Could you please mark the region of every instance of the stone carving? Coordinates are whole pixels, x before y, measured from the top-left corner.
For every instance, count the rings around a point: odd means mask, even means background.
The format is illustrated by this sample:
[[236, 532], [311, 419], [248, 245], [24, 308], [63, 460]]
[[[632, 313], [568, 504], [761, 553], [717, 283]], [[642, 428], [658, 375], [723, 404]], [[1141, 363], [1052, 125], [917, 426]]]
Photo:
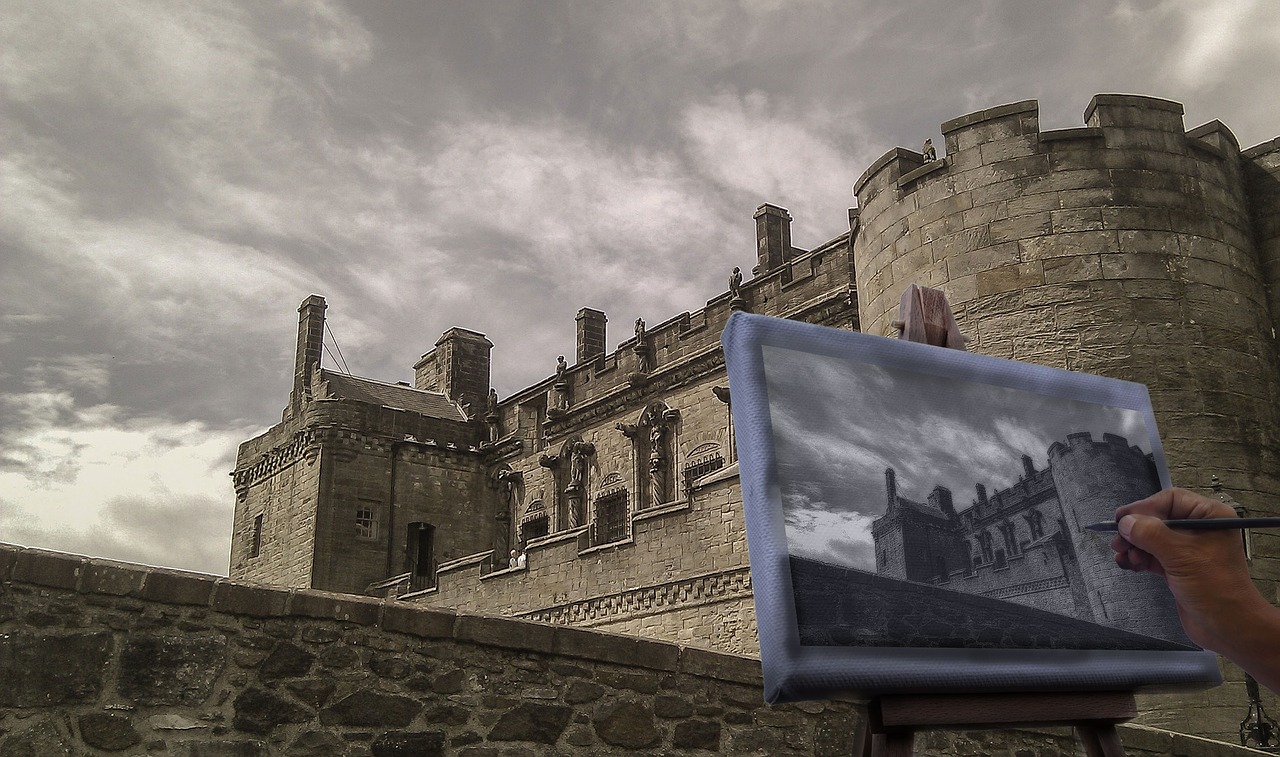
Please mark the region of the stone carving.
[[580, 440], [571, 441], [566, 447], [565, 452], [569, 457], [569, 482], [564, 491], [567, 504], [566, 510], [567, 522], [566, 527], [572, 529], [582, 525], [582, 506], [590, 456], [595, 454], [594, 444]]
[[650, 358], [649, 351], [646, 341], [647, 335], [645, 322], [642, 317], [635, 320], [635, 341], [632, 350], [637, 359], [637, 369], [629, 377], [632, 383], [637, 385], [643, 383], [646, 377], [652, 368]]
[[922, 149], [922, 154], [925, 161], [928, 162], [937, 160], [937, 154], [932, 142], [931, 138], [927, 138], [924, 142]]
[[557, 359], [557, 364], [554, 382], [554, 396], [549, 405], [547, 412], [548, 421], [562, 417], [567, 413], [569, 405], [569, 385], [567, 375], [568, 366], [564, 356], [560, 355]]
[[729, 278], [729, 292], [731, 296], [729, 304], [732, 311], [748, 311], [747, 304], [741, 293], [741, 287], [743, 276], [740, 267], [734, 267]]

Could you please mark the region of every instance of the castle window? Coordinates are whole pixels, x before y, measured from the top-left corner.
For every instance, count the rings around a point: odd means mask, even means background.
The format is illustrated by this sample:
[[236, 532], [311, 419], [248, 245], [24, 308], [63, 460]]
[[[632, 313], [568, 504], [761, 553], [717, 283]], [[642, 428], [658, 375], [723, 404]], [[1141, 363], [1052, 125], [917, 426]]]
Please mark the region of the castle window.
[[1005, 545], [1007, 554], [1012, 555], [1018, 554], [1018, 547], [1016, 539], [1016, 532], [1014, 524], [1009, 522], [1005, 522], [1000, 524], [999, 528]]
[[627, 511], [628, 493], [625, 488], [599, 496], [595, 502], [595, 543], [603, 544], [621, 541], [627, 537]]
[[982, 562], [989, 563], [994, 560], [994, 554], [991, 534], [984, 531], [978, 535], [978, 541], [982, 556]]
[[250, 549], [250, 558], [257, 557], [260, 555], [261, 549], [263, 526], [263, 513], [254, 517]]
[[1042, 515], [1039, 511], [1032, 510], [1024, 515], [1028, 523], [1032, 542], [1041, 538], [1044, 536], [1044, 524]]
[[377, 522], [371, 509], [365, 508], [356, 509], [355, 521], [356, 535], [357, 539], [370, 540], [377, 538]]
[[994, 570], [1001, 570], [1008, 567], [1005, 550], [1000, 549], [995, 550], [995, 557], [994, 559], [995, 563]]

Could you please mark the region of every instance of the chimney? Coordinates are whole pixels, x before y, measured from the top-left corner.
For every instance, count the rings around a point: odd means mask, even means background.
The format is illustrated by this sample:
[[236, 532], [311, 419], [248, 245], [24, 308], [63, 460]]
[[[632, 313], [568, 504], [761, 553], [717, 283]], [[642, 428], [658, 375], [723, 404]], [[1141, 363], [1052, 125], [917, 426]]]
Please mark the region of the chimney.
[[978, 505], [985, 505], [988, 501], [987, 492], [986, 488], [982, 483], [976, 484], [977, 499]]
[[311, 379], [314, 372], [319, 366], [321, 362], [326, 303], [323, 297], [314, 294], [308, 296], [301, 304], [298, 310], [300, 316], [295, 357], [295, 373], [293, 387], [290, 398], [289, 410], [290, 414], [297, 414], [305, 402], [311, 399], [312, 393]]
[[766, 203], [759, 206], [753, 217], [756, 221], [758, 248], [758, 264], [752, 272], [757, 275], [764, 274], [779, 267], [792, 256], [790, 226], [792, 218], [786, 209]]
[[893, 468], [889, 467], [885, 471], [887, 502], [889, 508], [891, 509], [897, 504], [897, 495], [896, 476]]
[[583, 364], [606, 352], [606, 328], [607, 318], [604, 312], [590, 308], [583, 308], [576, 314], [577, 331], [576, 360], [577, 364]]
[[948, 488], [938, 485], [932, 491], [928, 496], [928, 503], [935, 508], [950, 516], [955, 514], [952, 493]]
[[1029, 456], [1024, 454], [1021, 458], [1025, 477], [1030, 478], [1034, 476], [1036, 472], [1032, 458]]
[[464, 401], [476, 408], [482, 407], [488, 396], [490, 385], [490, 355], [493, 344], [482, 334], [455, 326], [445, 332], [436, 343], [435, 348], [424, 355], [415, 365], [415, 389], [442, 392], [453, 402]]

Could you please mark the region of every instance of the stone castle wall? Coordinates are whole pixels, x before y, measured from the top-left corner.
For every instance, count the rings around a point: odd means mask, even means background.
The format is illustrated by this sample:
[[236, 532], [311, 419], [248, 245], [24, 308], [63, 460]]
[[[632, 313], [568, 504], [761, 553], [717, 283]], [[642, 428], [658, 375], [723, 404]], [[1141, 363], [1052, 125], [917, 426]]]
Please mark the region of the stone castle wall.
[[[1217, 472], [1229, 488], [1263, 509], [1274, 509], [1280, 493], [1280, 438], [1270, 431], [1280, 425], [1280, 379], [1264, 270], [1255, 247], [1241, 156], [1230, 133], [1218, 123], [1184, 132], [1180, 104], [1144, 97], [1099, 94], [1086, 112], [1084, 128], [1040, 132], [1036, 102], [1028, 101], [980, 111], [943, 124], [947, 157], [926, 165], [918, 154], [898, 148], [874, 163], [855, 186], [860, 208], [854, 256], [863, 330], [884, 334], [905, 286], [913, 282], [945, 290], [976, 352], [1139, 381], [1149, 385], [1175, 484], [1204, 488]], [[1268, 152], [1243, 158], [1250, 166], [1275, 162]]]
[[[344, 595], [253, 586], [207, 576], [0, 545], [0, 725], [0, 755], [167, 754], [188, 757], [303, 755], [350, 757], [457, 754], [461, 757], [518, 757], [551, 752], [569, 755], [773, 754], [835, 757], [852, 753], [858, 717], [851, 702], [838, 700], [764, 706], [758, 660], [674, 644]], [[1070, 733], [1061, 728], [998, 732], [930, 733], [919, 738], [929, 753], [947, 757], [978, 753], [1069, 753], [1075, 749]], [[1220, 757], [1247, 754], [1243, 749], [1138, 726], [1121, 726], [1127, 753], [1140, 756], [1184, 753]]]

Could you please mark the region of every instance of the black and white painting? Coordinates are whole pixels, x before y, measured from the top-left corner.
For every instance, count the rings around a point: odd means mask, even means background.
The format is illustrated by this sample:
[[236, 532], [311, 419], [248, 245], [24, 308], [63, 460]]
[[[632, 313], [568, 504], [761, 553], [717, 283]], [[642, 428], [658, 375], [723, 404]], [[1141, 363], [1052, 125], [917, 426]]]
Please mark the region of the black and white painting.
[[1118, 407], [948, 375], [937, 366], [919, 370], [763, 345], [763, 364], [801, 645], [1062, 649], [1177, 650], [1194, 648], [1181, 630], [1171, 598], [1159, 577], [1124, 572], [1113, 564], [1109, 535], [1084, 530], [1086, 524], [1112, 519], [1116, 507], [1159, 491], [1162, 482], [1149, 408]]

